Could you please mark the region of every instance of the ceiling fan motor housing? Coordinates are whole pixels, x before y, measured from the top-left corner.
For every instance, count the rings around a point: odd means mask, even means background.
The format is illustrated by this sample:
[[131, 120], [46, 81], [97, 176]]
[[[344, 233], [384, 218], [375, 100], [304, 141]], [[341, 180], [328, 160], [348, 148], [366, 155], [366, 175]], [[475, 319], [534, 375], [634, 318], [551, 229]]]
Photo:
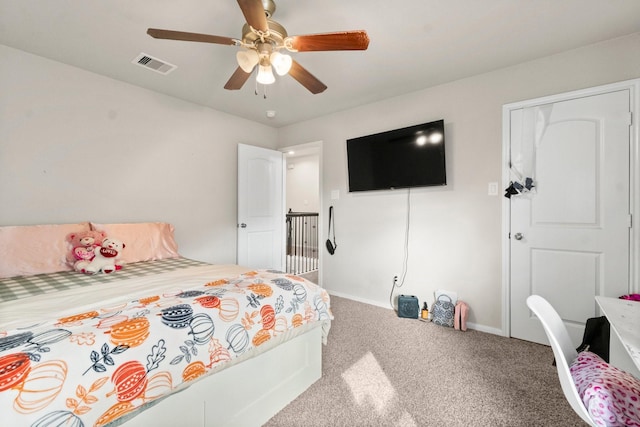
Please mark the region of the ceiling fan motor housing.
[[[286, 29], [280, 24], [270, 19], [267, 19], [269, 30], [267, 37], [265, 37], [265, 42], [269, 42], [277, 46], [281, 46], [284, 44], [284, 40], [288, 35]], [[253, 44], [257, 41], [261, 41], [258, 33], [254, 32], [248, 24], [244, 24], [242, 30], [242, 41], [246, 44]]]
[[273, 0], [262, 0], [262, 4], [267, 18], [271, 18], [274, 14], [276, 9], [276, 6]]

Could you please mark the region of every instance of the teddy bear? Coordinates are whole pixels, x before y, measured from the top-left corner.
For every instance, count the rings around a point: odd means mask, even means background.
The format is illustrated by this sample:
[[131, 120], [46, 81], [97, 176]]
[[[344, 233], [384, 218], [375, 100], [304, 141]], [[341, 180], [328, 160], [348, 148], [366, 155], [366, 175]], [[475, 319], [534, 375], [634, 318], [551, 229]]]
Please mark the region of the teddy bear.
[[117, 262], [117, 258], [122, 250], [125, 248], [125, 244], [119, 240], [107, 237], [102, 242], [101, 246], [94, 248], [94, 257], [89, 261], [80, 261], [77, 263], [76, 270], [89, 274], [94, 274], [99, 272], [108, 273], [121, 269], [121, 264]]
[[101, 246], [102, 242], [106, 236], [106, 232], [92, 230], [90, 231], [86, 231], [74, 233], [70, 233], [67, 237], [67, 241], [71, 244], [72, 249], [67, 258], [68, 262], [75, 267], [76, 264], [81, 261], [91, 261], [95, 255], [94, 252], [95, 248]]

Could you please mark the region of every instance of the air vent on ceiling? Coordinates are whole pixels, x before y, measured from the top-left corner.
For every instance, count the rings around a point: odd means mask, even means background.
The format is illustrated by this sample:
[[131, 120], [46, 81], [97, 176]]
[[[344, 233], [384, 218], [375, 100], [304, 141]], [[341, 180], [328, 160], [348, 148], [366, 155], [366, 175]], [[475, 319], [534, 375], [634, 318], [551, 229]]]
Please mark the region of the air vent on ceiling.
[[169, 73], [178, 67], [167, 62], [151, 56], [144, 53], [140, 53], [132, 62], [133, 63], [165, 75]]

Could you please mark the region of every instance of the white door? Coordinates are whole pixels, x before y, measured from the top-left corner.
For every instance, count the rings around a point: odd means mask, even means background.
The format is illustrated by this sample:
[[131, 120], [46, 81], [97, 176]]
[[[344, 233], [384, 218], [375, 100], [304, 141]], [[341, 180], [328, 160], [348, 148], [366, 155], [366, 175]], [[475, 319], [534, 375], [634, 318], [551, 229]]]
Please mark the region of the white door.
[[284, 231], [285, 217], [284, 194], [284, 167], [283, 154], [278, 151], [248, 145], [238, 144], [238, 201], [237, 264], [257, 269], [262, 268], [284, 271]]
[[598, 316], [595, 295], [618, 296], [627, 293], [629, 288], [630, 214], [629, 176], [630, 146], [630, 91], [626, 89], [514, 110], [510, 114], [510, 139], [512, 171], [521, 174], [521, 178], [532, 177], [535, 186], [532, 192], [511, 196], [510, 239], [510, 296], [511, 336], [540, 343], [548, 343], [539, 322], [526, 307], [526, 297], [535, 293], [547, 299], [559, 313], [567, 326], [576, 346], [581, 342], [586, 318]]

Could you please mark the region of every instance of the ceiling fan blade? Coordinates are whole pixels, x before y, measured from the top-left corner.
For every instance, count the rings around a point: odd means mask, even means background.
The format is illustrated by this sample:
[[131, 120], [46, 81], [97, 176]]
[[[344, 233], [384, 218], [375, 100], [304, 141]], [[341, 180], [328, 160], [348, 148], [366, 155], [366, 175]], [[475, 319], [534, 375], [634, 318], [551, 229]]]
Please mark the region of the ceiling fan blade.
[[238, 67], [230, 78], [225, 85], [224, 88], [228, 90], [237, 90], [241, 89], [244, 84], [248, 79], [252, 73], [247, 73], [243, 71], [241, 67]]
[[327, 86], [325, 85], [308, 71], [297, 62], [293, 59], [291, 68], [289, 74], [296, 80], [312, 93], [317, 94], [322, 92], [327, 89]]
[[261, 0], [237, 0], [240, 7], [242, 11], [246, 21], [250, 26], [257, 30], [265, 32], [269, 29], [265, 12], [264, 7]]
[[218, 44], [229, 45], [237, 45], [238, 43], [236, 40], [228, 37], [219, 36], [203, 34], [186, 32], [149, 28], [147, 32], [150, 36], [159, 39], [165, 39], [185, 41], [201, 42]]
[[360, 50], [367, 50], [369, 43], [369, 38], [365, 30], [351, 31], [317, 34], [293, 36], [285, 38], [285, 45], [289, 50], [301, 52], [312, 51]]

